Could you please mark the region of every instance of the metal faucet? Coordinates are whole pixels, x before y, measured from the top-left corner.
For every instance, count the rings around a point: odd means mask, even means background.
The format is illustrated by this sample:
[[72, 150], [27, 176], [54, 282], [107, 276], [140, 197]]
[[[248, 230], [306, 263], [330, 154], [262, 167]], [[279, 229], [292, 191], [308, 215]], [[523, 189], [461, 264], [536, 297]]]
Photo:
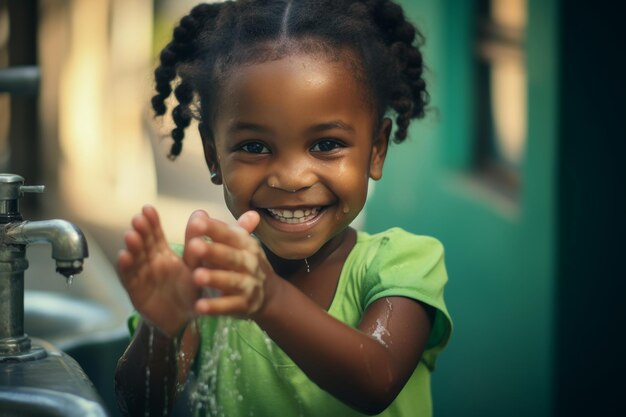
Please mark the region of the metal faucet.
[[0, 361], [23, 361], [41, 358], [47, 355], [42, 348], [32, 346], [29, 338], [24, 332], [24, 272], [28, 267], [26, 256], [26, 248], [30, 243], [47, 242], [52, 245], [52, 256], [56, 262], [56, 270], [68, 279], [82, 271], [83, 261], [88, 255], [88, 249], [86, 239], [78, 227], [64, 220], [24, 221], [19, 211], [19, 200], [25, 192], [40, 193], [44, 191], [44, 186], [25, 186], [22, 176], [11, 174], [0, 174]]

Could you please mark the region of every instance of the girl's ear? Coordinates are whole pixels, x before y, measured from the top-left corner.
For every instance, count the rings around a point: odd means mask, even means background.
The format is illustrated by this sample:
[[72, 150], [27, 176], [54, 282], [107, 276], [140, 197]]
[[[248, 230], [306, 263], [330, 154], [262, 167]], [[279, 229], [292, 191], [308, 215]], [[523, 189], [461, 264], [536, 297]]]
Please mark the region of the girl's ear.
[[382, 176], [382, 171], [388, 148], [392, 125], [392, 121], [388, 118], [384, 118], [380, 126], [379, 130], [376, 134], [372, 148], [369, 172], [370, 177], [375, 180], [379, 180]]
[[213, 134], [209, 128], [202, 122], [200, 122], [198, 127], [202, 142], [206, 162], [211, 174], [211, 181], [217, 185], [222, 185], [222, 178], [217, 156]]

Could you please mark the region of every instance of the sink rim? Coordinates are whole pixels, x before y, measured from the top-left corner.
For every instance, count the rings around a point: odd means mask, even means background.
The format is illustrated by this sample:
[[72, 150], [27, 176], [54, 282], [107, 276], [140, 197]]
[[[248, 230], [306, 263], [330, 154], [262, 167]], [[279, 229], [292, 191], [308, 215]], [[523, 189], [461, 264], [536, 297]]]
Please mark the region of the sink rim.
[[33, 412], [41, 413], [45, 413], [50, 416], [83, 417], [107, 417], [108, 415], [98, 403], [73, 394], [40, 388], [24, 387], [4, 387], [0, 386], [0, 406], [5, 405], [11, 406], [11, 411], [18, 413], [27, 409]]

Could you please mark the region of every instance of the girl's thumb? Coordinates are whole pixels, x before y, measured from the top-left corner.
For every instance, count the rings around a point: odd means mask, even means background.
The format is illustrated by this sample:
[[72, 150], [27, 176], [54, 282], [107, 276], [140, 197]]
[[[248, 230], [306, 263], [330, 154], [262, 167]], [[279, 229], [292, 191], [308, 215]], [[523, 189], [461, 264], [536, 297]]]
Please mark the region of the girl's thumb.
[[237, 221], [238, 225], [244, 229], [249, 233], [251, 233], [255, 230], [258, 225], [260, 221], [260, 216], [257, 212], [253, 210], [249, 210], [241, 215]]

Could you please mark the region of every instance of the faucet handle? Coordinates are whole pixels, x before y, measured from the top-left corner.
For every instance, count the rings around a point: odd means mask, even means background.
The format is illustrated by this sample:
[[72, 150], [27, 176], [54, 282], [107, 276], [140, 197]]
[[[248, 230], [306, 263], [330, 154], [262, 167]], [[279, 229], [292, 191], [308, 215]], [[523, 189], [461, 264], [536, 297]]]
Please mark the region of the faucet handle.
[[19, 212], [19, 200], [23, 195], [25, 193], [42, 193], [45, 187], [40, 185], [38, 186], [28, 186], [24, 185], [24, 178], [18, 175], [6, 173], [0, 173], [0, 224], [4, 224], [16, 220], [21, 220], [21, 216]]
[[27, 193], [43, 193], [45, 189], [45, 186], [41, 185], [31, 186], [26, 186], [22, 185], [21, 187], [20, 185], [20, 194]]
[[24, 185], [24, 178], [18, 175], [5, 173], [0, 173], [0, 201], [15, 200], [19, 199], [25, 193], [42, 193], [46, 187], [42, 185]]

